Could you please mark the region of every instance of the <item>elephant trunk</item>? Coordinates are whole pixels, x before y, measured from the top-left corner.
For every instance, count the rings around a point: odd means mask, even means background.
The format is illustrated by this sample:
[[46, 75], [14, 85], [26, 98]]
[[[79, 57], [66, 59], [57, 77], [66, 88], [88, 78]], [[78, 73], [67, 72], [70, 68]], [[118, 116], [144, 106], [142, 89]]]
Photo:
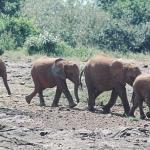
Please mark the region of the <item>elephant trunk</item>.
[[5, 86], [9, 96], [10, 94], [11, 96], [11, 92], [7, 82], [7, 76], [6, 74], [3, 78], [3, 81]]
[[79, 85], [75, 84], [74, 88], [74, 92], [77, 102], [78, 104], [79, 102], [78, 91]]

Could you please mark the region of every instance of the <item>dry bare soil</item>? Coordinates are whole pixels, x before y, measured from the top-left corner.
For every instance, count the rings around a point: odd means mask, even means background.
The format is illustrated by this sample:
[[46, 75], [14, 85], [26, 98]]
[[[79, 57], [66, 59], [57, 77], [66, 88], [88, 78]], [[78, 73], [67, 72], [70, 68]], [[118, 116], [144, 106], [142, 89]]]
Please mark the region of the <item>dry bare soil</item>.
[[[6, 62], [8, 75], [8, 80], [12, 93], [11, 97], [7, 96], [6, 90], [0, 78], [0, 150], [48, 150], [96, 150], [100, 150], [107, 149], [105, 150], [126, 149], [149, 149], [150, 145], [150, 120], [139, 120], [139, 110], [136, 111], [137, 119], [122, 117], [123, 109], [119, 100], [112, 110], [112, 114], [102, 114], [102, 110], [100, 105], [97, 105], [97, 110], [94, 114], [87, 110], [87, 92], [83, 77], [84, 89], [79, 94], [81, 101], [76, 108], [72, 109], [68, 108], [68, 104], [66, 99], [63, 94], [60, 100], [60, 106], [57, 108], [50, 107], [53, 100], [55, 89], [48, 89], [44, 92], [46, 104], [46, 107], [40, 107], [39, 102], [38, 95], [33, 99], [30, 105], [27, 104], [25, 100], [25, 96], [32, 92], [34, 86], [31, 77], [30, 73], [32, 62], [34, 58], [30, 57], [18, 57], [12, 58], [8, 56], [3, 56], [2, 59]], [[150, 62], [146, 61], [135, 61], [140, 67], [143, 72], [150, 73]], [[132, 90], [132, 88], [127, 87], [128, 96], [130, 101]], [[68, 85], [71, 92], [73, 93], [73, 84], [68, 81]], [[108, 96], [103, 97], [107, 103], [109, 97], [109, 93]], [[147, 107], [143, 106], [146, 112]], [[100, 95], [99, 100], [100, 101], [102, 97]], [[79, 64], [83, 66], [85, 64]]]

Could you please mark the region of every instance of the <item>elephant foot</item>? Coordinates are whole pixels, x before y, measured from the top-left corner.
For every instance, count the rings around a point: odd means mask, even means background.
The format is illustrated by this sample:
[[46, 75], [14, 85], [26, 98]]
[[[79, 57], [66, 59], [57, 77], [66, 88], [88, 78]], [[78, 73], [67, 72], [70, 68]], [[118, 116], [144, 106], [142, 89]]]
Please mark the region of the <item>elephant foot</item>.
[[135, 119], [135, 115], [133, 113], [129, 113], [130, 118], [131, 117], [134, 117]]
[[147, 116], [144, 115], [140, 116], [140, 119], [144, 120], [146, 117]]
[[8, 91], [8, 95], [11, 95], [11, 93], [12, 92]]
[[146, 115], [149, 119], [150, 117], [150, 112], [147, 112]]
[[25, 99], [28, 104], [30, 104], [31, 100], [29, 96], [26, 96]]
[[71, 103], [73, 104], [69, 104], [70, 109], [71, 108], [73, 108], [78, 105], [75, 103]]
[[110, 108], [106, 107], [108, 106], [103, 106], [102, 109], [103, 109], [103, 113], [106, 114], [110, 113]]
[[124, 117], [134, 116], [134, 114], [129, 115], [131, 114], [128, 112], [124, 112], [123, 114], [123, 118]]
[[41, 107], [46, 106], [44, 102], [40, 103], [40, 105]]
[[93, 107], [89, 106], [88, 109], [90, 112], [95, 112], [95, 108], [92, 106]]
[[51, 107], [58, 107], [59, 105], [55, 103], [52, 103]]

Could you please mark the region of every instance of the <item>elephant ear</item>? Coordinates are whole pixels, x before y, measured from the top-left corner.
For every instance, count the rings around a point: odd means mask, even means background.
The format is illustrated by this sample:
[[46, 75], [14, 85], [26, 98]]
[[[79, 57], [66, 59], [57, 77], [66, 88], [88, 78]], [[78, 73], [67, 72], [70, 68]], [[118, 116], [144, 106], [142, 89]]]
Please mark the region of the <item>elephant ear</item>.
[[110, 71], [112, 78], [115, 82], [122, 82], [123, 84], [124, 80], [124, 74], [123, 63], [119, 61], [113, 61], [111, 65], [110, 66]]
[[65, 61], [61, 58], [60, 58], [56, 60], [52, 66], [52, 74], [56, 77], [60, 78], [64, 80], [66, 79], [66, 75], [64, 71], [64, 66], [63, 61]]

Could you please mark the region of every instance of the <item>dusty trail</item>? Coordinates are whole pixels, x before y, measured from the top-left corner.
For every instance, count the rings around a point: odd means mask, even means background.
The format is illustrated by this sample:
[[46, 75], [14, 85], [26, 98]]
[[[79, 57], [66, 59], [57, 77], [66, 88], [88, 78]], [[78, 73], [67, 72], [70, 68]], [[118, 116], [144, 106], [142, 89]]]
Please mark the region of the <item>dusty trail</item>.
[[[92, 113], [86, 110], [87, 104], [86, 105], [87, 92], [84, 84], [84, 91], [80, 91], [79, 95], [82, 101], [77, 107], [73, 109], [69, 109], [67, 101], [63, 95], [60, 100], [60, 104], [59, 108], [50, 108], [54, 95], [55, 89], [49, 89], [44, 92], [46, 104], [46, 107], [40, 107], [39, 104], [38, 95], [33, 99], [30, 105], [26, 104], [24, 97], [32, 91], [33, 87], [33, 83], [31, 79], [30, 73], [32, 61], [33, 58], [14, 58], [3, 56], [2, 59], [6, 60], [8, 75], [9, 83], [11, 90], [13, 94], [11, 97], [7, 96], [6, 90], [0, 78], [0, 146], [0, 150], [24, 150], [22, 149], [31, 150], [45, 150], [50, 149], [54, 150], [60, 149], [67, 150], [84, 150], [89, 149], [94, 150], [111, 149], [109, 150], [120, 149], [149, 149], [150, 145], [150, 120], [135, 120], [122, 117], [123, 109], [119, 102], [114, 106], [112, 110], [112, 114], [105, 115], [101, 113], [101, 108], [98, 104], [96, 113]], [[145, 62], [138, 62], [138, 63], [144, 73], [145, 72], [150, 73], [150, 62], [145, 64]], [[72, 83], [68, 82], [69, 88], [73, 93], [73, 87]], [[128, 96], [130, 97], [132, 92], [131, 88], [128, 88]], [[144, 65], [148, 65], [148, 68], [145, 68]], [[139, 114], [137, 110], [136, 115], [138, 116]], [[147, 107], [143, 108], [147, 110]]]

